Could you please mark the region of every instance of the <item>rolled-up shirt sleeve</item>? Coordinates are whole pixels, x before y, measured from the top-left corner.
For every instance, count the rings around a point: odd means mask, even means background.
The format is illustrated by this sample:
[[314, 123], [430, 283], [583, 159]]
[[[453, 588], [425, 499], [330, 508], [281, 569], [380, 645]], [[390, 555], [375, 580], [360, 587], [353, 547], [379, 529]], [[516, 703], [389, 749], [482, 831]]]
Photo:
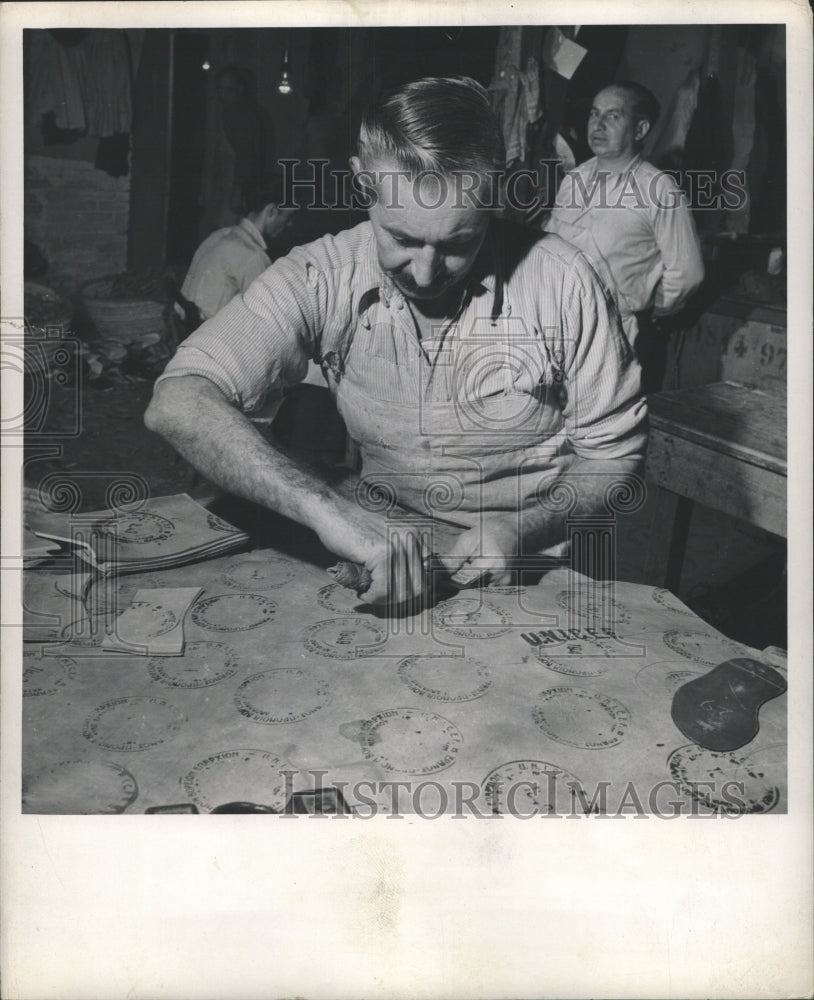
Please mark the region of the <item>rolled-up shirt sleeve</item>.
[[632, 349], [622, 331], [615, 305], [585, 257], [579, 254], [563, 280], [561, 323], [564, 403], [563, 414], [569, 443], [576, 457], [588, 459], [623, 459], [643, 462], [647, 436], [647, 407], [641, 392], [641, 371]]
[[328, 306], [329, 284], [336, 280], [335, 271], [322, 266], [317, 257], [306, 248], [298, 248], [266, 269], [242, 295], [238, 295], [180, 345], [158, 382], [189, 375], [204, 377], [214, 383], [234, 405], [247, 412], [259, 409], [269, 391], [275, 387], [297, 384], [306, 376], [309, 361], [316, 356]]

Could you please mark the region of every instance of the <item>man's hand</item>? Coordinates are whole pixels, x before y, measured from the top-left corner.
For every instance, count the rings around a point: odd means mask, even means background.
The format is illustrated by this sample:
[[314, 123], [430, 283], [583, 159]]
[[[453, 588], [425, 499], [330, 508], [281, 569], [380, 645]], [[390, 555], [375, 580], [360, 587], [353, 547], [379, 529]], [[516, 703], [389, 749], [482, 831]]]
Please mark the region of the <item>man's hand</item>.
[[425, 590], [426, 575], [425, 562], [429, 557], [429, 552], [422, 537], [410, 528], [401, 532], [390, 532], [388, 537], [374, 551], [366, 564], [372, 575], [370, 588], [360, 597], [363, 601], [373, 604], [385, 603], [394, 611], [401, 609], [404, 614], [415, 611]]
[[478, 583], [507, 584], [512, 582], [512, 571], [509, 567], [510, 561], [520, 553], [519, 519], [517, 514], [484, 515], [479, 525], [465, 531], [459, 536], [449, 552], [440, 556], [440, 560], [449, 574], [452, 581], [461, 586], [469, 586]]
[[362, 601], [376, 605], [386, 604], [389, 610], [403, 614], [415, 611], [426, 588], [427, 567], [430, 555], [428, 536], [413, 525], [399, 525], [380, 515], [360, 510], [356, 502], [337, 500], [341, 507], [339, 516], [323, 518], [315, 527], [322, 543], [325, 547], [351, 561], [365, 566], [371, 577], [370, 586], [359, 596]]

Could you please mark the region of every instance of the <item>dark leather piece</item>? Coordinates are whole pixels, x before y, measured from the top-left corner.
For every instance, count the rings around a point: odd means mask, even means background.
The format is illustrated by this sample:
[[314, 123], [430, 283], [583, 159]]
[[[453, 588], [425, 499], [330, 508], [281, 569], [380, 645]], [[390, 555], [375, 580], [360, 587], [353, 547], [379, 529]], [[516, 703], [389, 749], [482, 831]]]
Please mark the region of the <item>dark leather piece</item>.
[[275, 814], [279, 811], [269, 806], [248, 802], [240, 801], [237, 801], [218, 806], [211, 810], [211, 814]]
[[763, 703], [784, 693], [787, 687], [785, 679], [780, 673], [768, 665], [749, 658], [734, 658], [721, 663], [703, 676], [689, 681], [676, 691], [672, 701], [671, 714], [675, 724], [685, 737], [703, 748], [718, 752], [733, 751], [749, 743], [757, 734], [759, 727], [758, 712]]

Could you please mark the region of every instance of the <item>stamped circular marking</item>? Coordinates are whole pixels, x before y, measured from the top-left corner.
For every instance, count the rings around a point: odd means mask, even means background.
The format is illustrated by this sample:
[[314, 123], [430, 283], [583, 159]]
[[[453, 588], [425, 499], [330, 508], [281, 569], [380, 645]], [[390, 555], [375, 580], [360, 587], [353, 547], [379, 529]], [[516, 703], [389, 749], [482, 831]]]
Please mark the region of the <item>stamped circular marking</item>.
[[523, 596], [527, 593], [524, 585], [500, 585], [488, 583], [479, 588], [485, 594], [490, 594], [506, 596]]
[[259, 627], [272, 619], [277, 609], [277, 604], [265, 596], [249, 593], [219, 595], [198, 601], [193, 607], [191, 613], [192, 621], [197, 625], [208, 630], [222, 632], [232, 632], [248, 630]]
[[565, 642], [552, 647], [538, 646], [534, 649], [537, 660], [545, 667], [561, 674], [580, 677], [599, 676], [607, 672], [612, 661], [608, 657], [606, 648], [600, 640], [580, 640]]
[[75, 815], [120, 814], [137, 798], [138, 792], [136, 781], [132, 774], [124, 768], [112, 763], [86, 760], [88, 761], [64, 761], [44, 769], [29, 777], [22, 777], [22, 812], [34, 814], [71, 814]]
[[343, 615], [358, 613], [357, 608], [363, 603], [354, 591], [338, 583], [332, 583], [322, 587], [317, 593], [317, 602], [326, 610]]
[[251, 676], [239, 686], [235, 696], [235, 703], [240, 713], [255, 722], [272, 725], [299, 722], [323, 708], [330, 701], [331, 691], [327, 682], [298, 667], [292, 668], [277, 668]]
[[588, 622], [593, 625], [607, 623], [612, 631], [617, 625], [629, 625], [632, 620], [632, 612], [608, 594], [603, 586], [597, 585], [592, 587], [560, 591], [555, 598], [557, 605], [568, 613]]
[[266, 555], [253, 554], [231, 563], [222, 576], [223, 581], [229, 586], [239, 590], [252, 591], [263, 591], [283, 587], [296, 578], [296, 565], [287, 559], [270, 553]]
[[364, 722], [361, 728], [360, 741], [365, 757], [378, 764], [387, 771], [420, 775], [436, 773], [449, 767], [455, 762], [463, 737], [455, 725], [440, 715], [411, 708], [396, 708], [381, 712]]
[[129, 607], [124, 609], [120, 627], [126, 629], [127, 635], [121, 637], [133, 641], [144, 638], [154, 638], [166, 634], [178, 625], [178, 619], [176, 613], [160, 604], [144, 601], [132, 601]]
[[[664, 644], [674, 652], [686, 658], [708, 666], [714, 666], [733, 655], [746, 655], [746, 651], [743, 646], [722, 636], [696, 631], [674, 630], [668, 630], [663, 635]], [[713, 653], [716, 648], [719, 652]]]
[[354, 659], [358, 657], [373, 655], [386, 639], [386, 631], [375, 622], [364, 620], [358, 617], [331, 619], [315, 623], [304, 630], [302, 634], [302, 640], [308, 650], [325, 656], [342, 659]]
[[667, 762], [672, 779], [678, 783], [683, 793], [697, 803], [715, 811], [736, 815], [768, 812], [774, 809], [780, 798], [780, 791], [775, 782], [780, 775], [775, 773], [769, 774], [756, 763], [753, 767], [746, 763], [751, 755], [745, 755], [710, 751], [693, 744], [689, 744], [672, 751]]
[[664, 588], [656, 588], [651, 591], [651, 599], [660, 606], [673, 612], [681, 614], [690, 617], [695, 617], [692, 611], [688, 608], [670, 591]]
[[146, 750], [176, 736], [187, 719], [174, 707], [161, 699], [143, 696], [117, 698], [107, 702], [95, 709], [85, 721], [83, 728], [83, 737], [101, 748], [113, 751], [135, 751]]
[[212, 641], [194, 641], [186, 643], [183, 657], [153, 657], [148, 664], [148, 670], [153, 679], [169, 687], [192, 689], [212, 686], [235, 674], [238, 668], [239, 662], [236, 652], [227, 645]]
[[568, 771], [556, 764], [541, 760], [521, 759], [502, 764], [490, 771], [482, 783], [482, 796], [489, 811], [495, 815], [518, 815], [522, 816], [570, 812], [573, 792], [571, 786], [582, 786], [582, 782]]
[[252, 802], [282, 810], [286, 800], [285, 776], [281, 773], [287, 766], [286, 762], [276, 754], [257, 749], [234, 749], [220, 752], [200, 761], [179, 781], [187, 796], [201, 808], [210, 810], [230, 802]]
[[23, 696], [28, 697], [53, 694], [66, 686], [76, 675], [77, 664], [75, 660], [65, 655], [45, 655], [39, 650], [24, 649], [23, 654]]
[[118, 579], [112, 576], [103, 577], [92, 584], [89, 594], [87, 603], [94, 613], [112, 612], [118, 614], [125, 610], [131, 603], [137, 591], [141, 589], [161, 587], [165, 585], [154, 574], [141, 574], [137, 575], [128, 575]]
[[492, 602], [476, 598], [456, 597], [440, 603], [433, 609], [432, 618], [435, 625], [462, 637], [469, 638], [491, 638], [500, 636], [508, 632], [512, 622], [511, 616]]
[[585, 749], [605, 749], [619, 744], [626, 734], [630, 721], [630, 712], [621, 702], [607, 696], [582, 689], [569, 687], [558, 687], [542, 691], [532, 712], [533, 721], [553, 740], [574, 747]]
[[634, 677], [637, 687], [646, 694], [664, 700], [665, 696], [671, 699], [673, 694], [686, 682], [696, 677], [702, 676], [702, 672], [687, 669], [690, 665], [682, 661], [664, 661], [643, 666]]
[[104, 521], [98, 526], [107, 534], [115, 536], [118, 542], [129, 544], [142, 544], [166, 540], [174, 534], [175, 528], [171, 521], [159, 515], [145, 511], [121, 513], [117, 516]]
[[787, 763], [788, 749], [786, 744], [779, 743], [765, 746], [746, 755], [738, 754], [743, 759], [735, 774], [735, 781], [742, 784], [749, 800], [763, 801], [768, 789], [778, 789], [778, 802], [780, 797], [779, 786], [785, 784], [787, 772]]
[[396, 670], [400, 678], [415, 694], [446, 702], [465, 702], [475, 700], [485, 695], [492, 684], [487, 666], [471, 657], [457, 657], [449, 655], [414, 655], [401, 659]]

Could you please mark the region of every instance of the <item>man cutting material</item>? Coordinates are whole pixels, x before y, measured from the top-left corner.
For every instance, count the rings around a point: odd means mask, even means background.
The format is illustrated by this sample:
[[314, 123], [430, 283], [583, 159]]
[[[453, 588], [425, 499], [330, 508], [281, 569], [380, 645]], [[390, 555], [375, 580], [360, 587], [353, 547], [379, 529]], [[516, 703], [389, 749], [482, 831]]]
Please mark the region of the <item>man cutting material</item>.
[[546, 227], [580, 249], [599, 267], [607, 267], [614, 285], [625, 332], [631, 344], [635, 344], [641, 327], [647, 324], [651, 311], [656, 318], [677, 313], [704, 278], [703, 260], [693, 220], [685, 198], [674, 179], [641, 157], [642, 143], [659, 116], [659, 105], [651, 92], [637, 83], [621, 82], [605, 88], [594, 97], [587, 125], [588, 144], [595, 155], [564, 177]]
[[499, 220], [490, 191], [505, 162], [502, 134], [482, 87], [470, 80], [432, 78], [407, 85], [365, 116], [353, 165], [357, 185], [370, 199], [368, 222], [297, 249], [275, 264], [184, 343], [158, 383], [145, 419], [209, 479], [228, 490], [312, 528], [329, 551], [368, 568], [372, 579], [364, 600], [399, 605], [419, 597], [427, 585], [426, 564], [430, 551], [425, 534], [405, 521], [396, 532], [371, 505], [348, 497], [262, 439], [245, 415], [261, 406], [269, 385], [297, 383], [313, 358], [323, 367], [345, 423], [362, 456], [362, 484], [377, 485], [402, 509], [458, 526], [455, 542], [435, 554], [452, 577], [505, 582], [511, 560], [564, 542], [567, 513], [540, 498], [573, 486], [580, 514], [603, 509], [610, 476], [617, 480], [638, 470], [644, 454], [646, 409], [639, 392], [640, 375], [609, 293], [583, 255], [557, 238], [515, 228]]

